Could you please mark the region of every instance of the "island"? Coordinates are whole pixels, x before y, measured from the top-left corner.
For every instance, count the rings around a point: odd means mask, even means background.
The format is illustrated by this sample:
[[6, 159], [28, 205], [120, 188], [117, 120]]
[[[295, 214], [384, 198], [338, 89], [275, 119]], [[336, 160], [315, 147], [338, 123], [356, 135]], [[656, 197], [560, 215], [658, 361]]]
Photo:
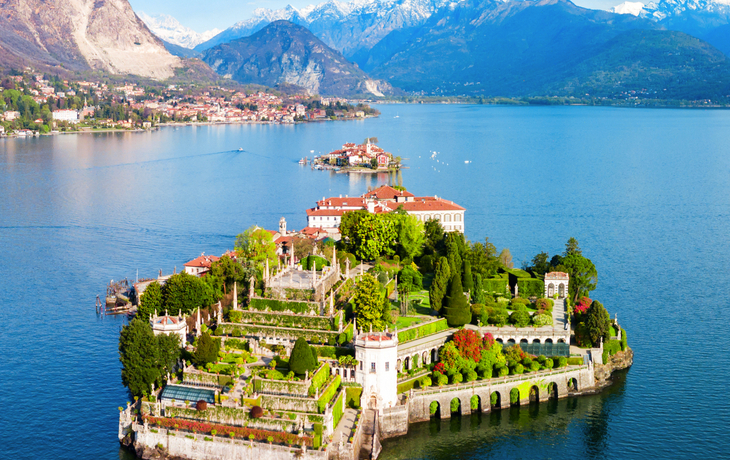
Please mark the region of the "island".
[[[329, 169], [344, 173], [378, 173], [386, 171], [398, 171], [402, 166], [400, 157], [394, 157], [393, 154], [376, 145], [378, 138], [367, 138], [362, 144], [346, 143], [340, 148], [325, 155], [315, 156], [312, 162], [312, 168], [320, 170]], [[304, 159], [299, 163], [306, 164], [307, 160]]]
[[[595, 392], [610, 384], [613, 371], [630, 367], [634, 355], [616, 315], [612, 317], [600, 301], [589, 298], [597, 283], [597, 269], [572, 237], [561, 254], [540, 253], [521, 269], [514, 268], [508, 248], [498, 253], [491, 241], [471, 242], [464, 237], [464, 209], [416, 209], [404, 205], [421, 201], [409, 192], [383, 186], [360, 197], [365, 207], [345, 210], [336, 226], [289, 230], [283, 217], [276, 231], [253, 226], [237, 236], [234, 248], [220, 257], [201, 255], [184, 264], [185, 271], [134, 284], [132, 299], [136, 306], [134, 317], [121, 331], [119, 347], [123, 382], [134, 399], [119, 408], [118, 440], [142, 458], [182, 458], [198, 460], [249, 459], [340, 459], [377, 458], [381, 440], [406, 434], [411, 423], [533, 404]], [[322, 199], [333, 206], [350, 198]], [[454, 215], [460, 215], [460, 229], [453, 228]]]

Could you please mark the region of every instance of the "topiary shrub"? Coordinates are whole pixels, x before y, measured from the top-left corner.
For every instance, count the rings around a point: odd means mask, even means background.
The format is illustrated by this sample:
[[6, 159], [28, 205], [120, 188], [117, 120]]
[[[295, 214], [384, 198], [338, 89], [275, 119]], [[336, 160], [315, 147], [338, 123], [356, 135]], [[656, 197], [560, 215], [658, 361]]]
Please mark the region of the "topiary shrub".
[[535, 372], [540, 370], [541, 366], [537, 361], [533, 361], [530, 366], [530, 370], [531, 372]]
[[497, 306], [491, 309], [488, 314], [486, 322], [491, 325], [494, 325], [498, 327], [501, 327], [509, 323], [509, 314], [505, 308]]
[[468, 382], [471, 382], [477, 380], [478, 376], [477, 372], [473, 370], [469, 370], [466, 374], [465, 376], [465, 380]]
[[295, 343], [289, 361], [289, 367], [291, 371], [298, 375], [303, 375], [308, 371], [313, 371], [317, 366], [316, 357], [316, 350], [309, 346], [309, 345], [304, 338], [300, 337]]
[[519, 375], [524, 373], [524, 367], [522, 364], [518, 363], [510, 370], [512, 371], [511, 373], [515, 375]]
[[457, 372], [453, 374], [452, 379], [452, 384], [456, 384], [464, 382], [463, 381], [463, 375], [459, 372]]
[[482, 379], [488, 379], [492, 377], [493, 371], [491, 366], [483, 366], [478, 370], [479, 376]]
[[621, 340], [620, 342], [622, 351], [625, 351], [627, 347], [627, 341], [626, 332], [622, 327], [621, 330]]
[[503, 377], [508, 375], [509, 373], [509, 368], [506, 366], [502, 364], [497, 364], [496, 368], [498, 377]]
[[203, 400], [199, 400], [196, 404], [196, 409], [199, 411], [204, 411], [207, 409], [208, 405], [207, 401]]
[[546, 358], [543, 364], [544, 368], [548, 369], [552, 369], [554, 367], [554, 363], [552, 359], [548, 358]]
[[557, 367], [561, 368], [562, 367], [566, 367], [568, 363], [568, 361], [567, 357], [563, 356], [559, 356], [557, 362]]
[[449, 294], [444, 300], [444, 314], [450, 327], [461, 327], [470, 322], [472, 315], [468, 301], [464, 293], [461, 281], [461, 277], [457, 273], [452, 276], [449, 288]]
[[255, 419], [263, 417], [264, 413], [264, 409], [259, 406], [253, 406], [250, 411], [250, 417]]
[[510, 316], [510, 323], [514, 325], [519, 328], [525, 327], [529, 325], [530, 321], [530, 316], [525, 309], [525, 311], [517, 311], [513, 312]]
[[426, 388], [432, 385], [432, 379], [428, 376], [424, 376], [421, 380], [421, 386], [422, 388]]
[[532, 324], [538, 327], [552, 325], [553, 323], [553, 319], [551, 315], [544, 313], [542, 314], [537, 314], [532, 317]]
[[447, 376], [439, 373], [436, 377], [436, 382], [438, 386], [442, 386], [447, 385], [449, 380]]

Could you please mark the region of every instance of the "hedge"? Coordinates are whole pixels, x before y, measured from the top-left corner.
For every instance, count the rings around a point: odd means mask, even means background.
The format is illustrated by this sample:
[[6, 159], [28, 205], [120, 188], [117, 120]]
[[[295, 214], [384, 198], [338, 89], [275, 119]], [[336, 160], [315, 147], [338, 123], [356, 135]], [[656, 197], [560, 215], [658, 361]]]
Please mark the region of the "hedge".
[[319, 368], [312, 376], [311, 380], [311, 384], [308, 391], [308, 395], [312, 396], [325, 384], [330, 374], [330, 367], [328, 363], [323, 363]]
[[342, 310], [337, 312], [334, 317], [297, 315], [288, 313], [276, 313], [253, 311], [229, 311], [229, 319], [231, 323], [240, 323], [281, 327], [310, 329], [331, 331], [338, 330], [338, 320], [343, 314]]
[[334, 396], [341, 383], [341, 379], [340, 375], [336, 375], [332, 381], [325, 389], [322, 393], [317, 402], [319, 413], [324, 413], [329, 403]]
[[308, 396], [308, 387], [306, 382], [298, 381], [274, 380], [257, 378], [254, 379], [254, 390], [257, 392], [267, 392], [286, 395]]
[[502, 278], [496, 279], [485, 279], [482, 281], [482, 285], [485, 292], [489, 293], [493, 293], [504, 294], [507, 292], [508, 283], [508, 279]]
[[301, 337], [310, 342], [326, 343], [331, 340], [336, 341], [339, 334], [335, 331], [326, 331], [268, 326], [260, 326], [239, 324], [227, 323], [221, 323], [214, 332], [218, 335], [248, 336], [271, 337], [294, 339]]
[[313, 427], [314, 429], [314, 436], [312, 448], [317, 449], [321, 446], [322, 442], [322, 423], [314, 423]]
[[436, 321], [412, 327], [398, 332], [398, 342], [401, 343], [406, 342], [430, 335], [440, 332], [449, 328], [445, 317]]
[[276, 311], [283, 312], [285, 311], [302, 314], [311, 314], [316, 315], [319, 311], [319, 305], [315, 303], [290, 301], [273, 299], [253, 298], [249, 304], [249, 309], [260, 311]]
[[345, 392], [341, 390], [334, 403], [333, 408], [333, 430], [336, 429], [342, 417], [344, 412], [343, 405], [343, 399], [345, 396]]
[[354, 350], [350, 348], [346, 347], [333, 346], [321, 345], [310, 345], [317, 350], [318, 356], [323, 357], [336, 359], [342, 356], [354, 356]]
[[325, 266], [329, 266], [330, 262], [326, 259], [320, 256], [310, 255], [302, 259], [301, 263], [304, 270], [311, 270], [314, 264], [315, 270], [320, 271]]
[[621, 329], [621, 350], [624, 351], [626, 350], [627, 346], [627, 341], [626, 332], [622, 327]]
[[619, 340], [611, 339], [613, 340], [608, 340], [604, 345], [604, 349], [608, 351], [610, 357], [614, 355], [618, 352], [621, 351], [621, 343]]
[[539, 279], [531, 278], [518, 278], [517, 282], [518, 292], [519, 297], [526, 298], [534, 296], [540, 298], [544, 297], [544, 281]]
[[567, 364], [570, 365], [583, 365], [584, 363], [584, 361], [582, 357], [572, 357], [567, 359]]
[[363, 387], [353, 387], [347, 386], [349, 387], [345, 387], [346, 398], [346, 402], [347, 406], [356, 409], [360, 408], [361, 402], [361, 396], [363, 391]]

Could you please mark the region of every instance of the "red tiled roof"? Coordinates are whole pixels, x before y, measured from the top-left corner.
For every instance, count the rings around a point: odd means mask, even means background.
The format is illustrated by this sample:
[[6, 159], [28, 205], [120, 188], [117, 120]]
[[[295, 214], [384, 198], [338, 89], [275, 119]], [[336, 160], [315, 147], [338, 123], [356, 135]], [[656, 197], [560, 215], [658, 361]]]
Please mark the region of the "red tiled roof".
[[463, 211], [466, 209], [450, 201], [441, 198], [429, 197], [416, 197], [414, 201], [399, 203], [399, 205], [402, 205], [405, 211], [409, 212], [420, 211], [424, 212], [429, 211]]
[[544, 279], [547, 280], [568, 280], [570, 276], [566, 273], [562, 272], [548, 272], [550, 273], [546, 273]]
[[332, 197], [324, 200], [320, 200], [317, 202], [318, 206], [345, 207], [364, 207], [366, 206], [364, 198], [358, 197]]
[[364, 198], [371, 198], [383, 200], [386, 199], [394, 199], [397, 197], [414, 197], [414, 195], [407, 191], [399, 191], [387, 185], [384, 185], [367, 193], [361, 196]]
[[212, 263], [219, 260], [220, 258], [216, 256], [212, 255], [202, 255], [184, 264], [184, 266], [189, 267], [197, 267], [210, 268]]
[[352, 210], [332, 209], [319, 209], [313, 208], [306, 211], [308, 216], [342, 216], [346, 212], [348, 212]]

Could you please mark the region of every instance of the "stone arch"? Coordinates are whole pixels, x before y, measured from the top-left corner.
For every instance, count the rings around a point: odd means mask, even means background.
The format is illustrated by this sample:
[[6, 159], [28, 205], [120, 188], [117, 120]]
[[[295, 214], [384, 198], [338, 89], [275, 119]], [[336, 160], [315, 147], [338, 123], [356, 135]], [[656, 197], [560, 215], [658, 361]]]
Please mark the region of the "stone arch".
[[558, 343], [565, 343], [565, 340], [563, 338], [559, 338], [561, 339], [558, 339]]
[[439, 401], [435, 400], [430, 403], [429, 408], [429, 412], [431, 416], [432, 417], [441, 418], [441, 405]]
[[501, 344], [505, 344], [504, 343], [502, 338], [497, 338], [496, 341], [497, 342]]
[[475, 394], [471, 396], [470, 401], [470, 407], [471, 413], [480, 413], [482, 410], [481, 396]]
[[554, 296], [555, 292], [555, 287], [554, 283], [549, 283], [547, 289], [547, 294], [548, 298], [552, 298]]
[[434, 363], [438, 361], [438, 350], [437, 348], [433, 348], [431, 351], [431, 362]]
[[529, 395], [529, 399], [530, 403], [536, 403], [540, 401], [540, 394], [539, 389], [537, 385], [532, 385], [530, 388]]
[[510, 404], [514, 406], [519, 406], [521, 397], [519, 389], [517, 387], [510, 389]]
[[558, 391], [558, 387], [557, 383], [551, 381], [548, 385], [547, 390], [549, 400], [550, 399], [558, 399], [559, 396]]
[[422, 365], [424, 366], [428, 364], [430, 364], [430, 359], [429, 361], [430, 355], [431, 354], [427, 351], [424, 351], [422, 354]]
[[570, 378], [568, 381], [568, 387], [569, 391], [578, 391], [578, 382], [576, 378]]
[[546, 344], [548, 343], [552, 344], [553, 342], [552, 338], [547, 338], [544, 343]]
[[496, 408], [500, 408], [501, 406], [501, 395], [499, 391], [495, 391], [490, 394], [490, 403], [491, 407]]
[[400, 359], [398, 359], [396, 363], [396, 371], [400, 373], [402, 368], [402, 360]]
[[406, 356], [404, 360], [404, 369], [402, 370], [406, 371], [411, 369], [410, 357]]
[[565, 285], [564, 283], [560, 283], [558, 289], [558, 294], [559, 298], [564, 298], [565, 296]]
[[529, 343], [527, 338], [521, 338], [520, 341], [520, 345], [524, 344], [528, 344]]
[[510, 338], [504, 345], [506, 346], [504, 347], [513, 346], [517, 343], [516, 342], [514, 338]]
[[541, 342], [539, 338], [534, 338], [536, 339], [533, 339], [532, 343], [535, 343], [540, 344]]
[[419, 354], [417, 353], [415, 354], [414, 354], [411, 360], [411, 366], [412, 368], [416, 368], [420, 366], [423, 363], [419, 363]]
[[460, 415], [462, 412], [462, 403], [460, 398], [456, 397], [450, 401], [450, 409], [452, 414], [456, 413]]

